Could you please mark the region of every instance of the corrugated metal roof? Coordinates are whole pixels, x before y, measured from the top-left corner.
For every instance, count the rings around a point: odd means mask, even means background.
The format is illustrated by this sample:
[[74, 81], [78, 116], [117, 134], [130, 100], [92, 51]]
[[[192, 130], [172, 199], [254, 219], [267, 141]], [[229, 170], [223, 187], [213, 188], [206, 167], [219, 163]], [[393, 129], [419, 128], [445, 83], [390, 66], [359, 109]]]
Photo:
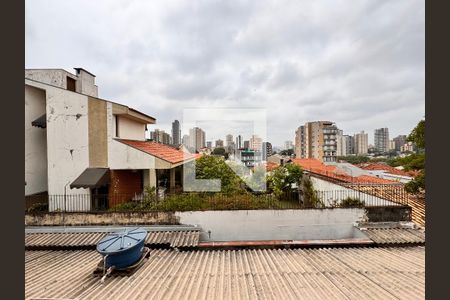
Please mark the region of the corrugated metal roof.
[[423, 299], [425, 292], [425, 246], [394, 248], [335, 248], [279, 250], [195, 251], [180, 252], [172, 250], [152, 250], [149, 260], [131, 276], [109, 277], [102, 286], [99, 277], [93, 277], [92, 273], [100, 259], [100, 255], [94, 251], [26, 251], [25, 278], [25, 295], [27, 299], [45, 298], [88, 299], [251, 299], [259, 298], [276, 299]]
[[372, 228], [362, 231], [372, 240], [378, 244], [397, 244], [420, 243], [425, 243], [425, 232], [421, 230], [417, 229], [405, 228]]
[[[29, 233], [25, 234], [25, 248], [50, 247], [95, 247], [97, 243], [107, 233], [103, 232], [60, 232], [56, 233]], [[199, 243], [200, 231], [185, 231], [150, 231], [147, 236], [146, 241], [146, 245], [159, 245], [166, 244], [172, 247], [195, 247]]]

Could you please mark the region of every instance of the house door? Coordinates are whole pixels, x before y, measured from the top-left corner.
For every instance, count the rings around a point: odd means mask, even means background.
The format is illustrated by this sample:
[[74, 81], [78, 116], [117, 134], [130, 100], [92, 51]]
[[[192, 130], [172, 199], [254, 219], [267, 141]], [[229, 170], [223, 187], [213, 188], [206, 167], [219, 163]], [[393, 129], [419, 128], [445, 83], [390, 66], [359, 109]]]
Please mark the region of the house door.
[[102, 210], [107, 210], [108, 208], [108, 186], [104, 186], [96, 188], [95, 188], [91, 190], [91, 210], [97, 210], [95, 211]]

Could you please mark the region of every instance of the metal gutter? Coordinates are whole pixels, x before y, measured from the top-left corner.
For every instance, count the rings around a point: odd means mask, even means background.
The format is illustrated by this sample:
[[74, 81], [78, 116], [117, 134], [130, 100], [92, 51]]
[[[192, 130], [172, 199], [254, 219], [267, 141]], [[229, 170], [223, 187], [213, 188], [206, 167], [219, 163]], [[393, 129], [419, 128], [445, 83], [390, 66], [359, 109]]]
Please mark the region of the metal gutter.
[[197, 226], [185, 225], [154, 225], [150, 226], [128, 225], [122, 226], [66, 226], [56, 226], [34, 227], [29, 227], [25, 228], [25, 233], [76, 233], [99, 232], [109, 232], [122, 230], [126, 228], [132, 228], [141, 227], [150, 232], [163, 231], [200, 231], [201, 227]]
[[270, 246], [320, 246], [355, 245], [371, 245], [375, 243], [372, 240], [363, 238], [356, 238], [354, 239], [338, 239], [316, 240], [272, 240], [250, 241], [240, 241], [206, 242], [200, 242], [197, 247], [200, 248], [218, 248], [237, 247]]

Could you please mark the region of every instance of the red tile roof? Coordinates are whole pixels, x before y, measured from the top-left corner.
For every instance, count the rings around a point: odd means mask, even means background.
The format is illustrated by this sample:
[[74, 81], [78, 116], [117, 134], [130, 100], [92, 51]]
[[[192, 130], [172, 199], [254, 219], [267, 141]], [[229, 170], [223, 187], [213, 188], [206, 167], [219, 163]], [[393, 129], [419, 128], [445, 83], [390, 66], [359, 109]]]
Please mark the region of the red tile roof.
[[408, 172], [394, 168], [394, 167], [388, 165], [377, 163], [363, 163], [358, 165], [358, 167], [359, 167], [366, 170], [381, 170], [386, 171], [386, 172], [391, 174], [403, 176], [407, 176], [411, 177], [417, 175], [415, 172], [410, 171]]
[[364, 176], [353, 177], [337, 170], [336, 166], [326, 165], [320, 161], [316, 159], [292, 159], [293, 163], [297, 164], [305, 170], [324, 176], [328, 177], [345, 182], [352, 183], [384, 183], [386, 184], [395, 183], [395, 181], [380, 178], [372, 176], [362, 175]]
[[122, 139], [116, 139], [116, 140], [134, 148], [142, 151], [156, 157], [174, 164], [185, 161], [195, 158], [195, 155], [188, 153], [182, 151], [168, 145], [163, 144], [151, 141], [142, 141]]
[[266, 164], [266, 169], [267, 171], [271, 171], [279, 167], [280, 165], [278, 163], [270, 161], [267, 161]]

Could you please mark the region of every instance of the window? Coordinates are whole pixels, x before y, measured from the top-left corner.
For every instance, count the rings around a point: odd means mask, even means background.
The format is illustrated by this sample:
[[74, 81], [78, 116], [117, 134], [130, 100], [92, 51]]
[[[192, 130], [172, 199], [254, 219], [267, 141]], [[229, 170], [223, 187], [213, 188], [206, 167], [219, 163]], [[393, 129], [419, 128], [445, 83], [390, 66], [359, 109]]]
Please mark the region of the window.
[[114, 117], [114, 132], [113, 130], [114, 137], [118, 138], [119, 136], [119, 117], [116, 115], [112, 116]]
[[75, 84], [75, 79], [72, 78], [67, 76], [66, 79], [66, 86], [67, 90], [73, 91], [74, 92], [76, 91]]

